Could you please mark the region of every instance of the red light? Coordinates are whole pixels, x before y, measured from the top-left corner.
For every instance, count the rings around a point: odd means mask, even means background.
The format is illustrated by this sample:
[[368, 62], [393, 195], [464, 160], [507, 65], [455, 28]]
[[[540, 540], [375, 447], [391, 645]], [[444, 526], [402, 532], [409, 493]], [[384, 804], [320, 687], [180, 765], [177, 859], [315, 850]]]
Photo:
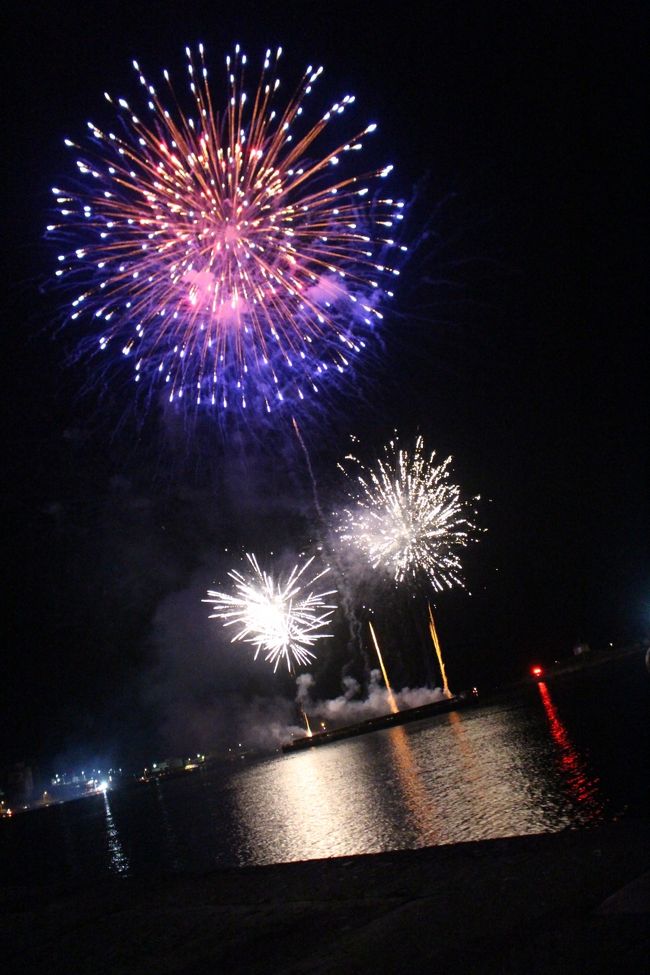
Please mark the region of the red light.
[[533, 676], [538, 677], [542, 675], [543, 673], [543, 669], [539, 666], [535, 666], [531, 668], [531, 672]]

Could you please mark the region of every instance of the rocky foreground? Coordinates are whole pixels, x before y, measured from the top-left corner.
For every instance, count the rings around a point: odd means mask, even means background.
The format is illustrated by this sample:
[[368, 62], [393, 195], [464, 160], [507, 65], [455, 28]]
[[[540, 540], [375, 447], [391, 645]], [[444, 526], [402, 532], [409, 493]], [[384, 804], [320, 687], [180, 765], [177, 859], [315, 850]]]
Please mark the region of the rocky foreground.
[[66, 975], [148, 973], [162, 975], [224, 972], [350, 975], [360, 973], [561, 973], [641, 973], [646, 967], [650, 952], [650, 825], [644, 818], [631, 818], [589, 831], [511, 838], [373, 855], [217, 871], [200, 875], [105, 881], [90, 887], [2, 888], [0, 928], [3, 971], [62, 973]]

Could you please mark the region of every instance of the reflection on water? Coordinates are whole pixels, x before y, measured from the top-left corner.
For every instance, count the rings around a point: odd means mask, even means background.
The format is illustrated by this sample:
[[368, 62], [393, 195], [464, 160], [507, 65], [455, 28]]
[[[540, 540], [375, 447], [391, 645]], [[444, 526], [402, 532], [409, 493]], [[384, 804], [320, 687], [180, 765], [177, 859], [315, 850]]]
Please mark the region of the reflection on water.
[[382, 813], [381, 796], [365, 756], [353, 748], [343, 764], [339, 750], [333, 747], [305, 751], [270, 760], [239, 772], [232, 781], [242, 844], [240, 863], [263, 863], [346, 854], [356, 847], [375, 852], [385, 849], [386, 818]]
[[[634, 675], [618, 698], [610, 674], [590, 699], [583, 682], [577, 694], [566, 684], [536, 684], [505, 702], [449, 714], [317, 748], [214, 769], [180, 778], [98, 795], [0, 822], [0, 853], [7, 882], [113, 874], [149, 875], [161, 871], [207, 870], [212, 867], [257, 864], [362, 853], [547, 831], [590, 824], [619, 813], [645, 793], [641, 756], [647, 744], [647, 686]], [[639, 769], [625, 761], [633, 747], [639, 756]], [[599, 707], [604, 693], [609, 695], [606, 708]]]
[[109, 865], [112, 872], [125, 876], [130, 872], [129, 861], [123, 850], [115, 823], [112, 814], [107, 791], [104, 791], [103, 795], [106, 825], [106, 829], [107, 843], [109, 855]]
[[391, 748], [394, 763], [405, 805], [411, 818], [413, 827], [419, 835], [427, 836], [427, 844], [435, 844], [439, 838], [431, 831], [431, 823], [434, 817], [432, 808], [433, 804], [432, 798], [427, 791], [415, 760], [408, 736], [403, 726], [396, 726], [389, 737], [389, 744]]
[[[597, 797], [595, 781], [588, 779], [582, 762], [556, 715], [550, 738], [544, 732], [542, 715], [520, 707], [486, 709], [479, 712], [453, 712], [425, 724], [397, 727], [369, 736], [289, 755], [240, 771], [233, 781], [245, 845], [240, 862], [268, 862], [394, 849], [553, 830], [602, 818], [603, 808]], [[553, 729], [563, 728], [561, 765], [558, 769], [555, 752], [560, 745]], [[566, 762], [573, 762], [567, 777]]]
[[603, 805], [599, 793], [599, 781], [597, 777], [590, 777], [587, 772], [586, 765], [574, 747], [553, 703], [548, 688], [544, 682], [539, 682], [538, 687], [547, 717], [551, 734], [559, 753], [559, 766], [566, 779], [568, 790], [572, 798], [582, 807], [585, 819], [595, 821], [603, 818]]

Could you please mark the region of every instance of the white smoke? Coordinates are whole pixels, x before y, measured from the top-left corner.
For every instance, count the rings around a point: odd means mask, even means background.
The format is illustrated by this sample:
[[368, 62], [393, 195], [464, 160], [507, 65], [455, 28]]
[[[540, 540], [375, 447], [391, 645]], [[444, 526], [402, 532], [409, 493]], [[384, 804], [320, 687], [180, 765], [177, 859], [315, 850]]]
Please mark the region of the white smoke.
[[269, 752], [276, 751], [285, 743], [305, 734], [307, 726], [295, 724], [295, 706], [289, 701], [282, 698], [259, 698], [244, 705], [237, 716], [238, 735], [245, 749], [257, 752]]
[[[305, 711], [310, 719], [315, 718], [325, 722], [327, 726], [340, 727], [390, 713], [391, 705], [388, 691], [380, 682], [381, 676], [379, 670], [371, 670], [367, 696], [363, 700], [357, 697], [361, 687], [353, 677], [347, 676], [342, 679], [343, 693], [334, 699], [313, 700], [310, 693], [315, 683], [313, 677], [308, 674], [299, 675], [296, 681], [297, 687], [296, 701]], [[442, 688], [410, 688], [407, 687], [393, 693], [400, 711], [444, 700], [445, 696]]]

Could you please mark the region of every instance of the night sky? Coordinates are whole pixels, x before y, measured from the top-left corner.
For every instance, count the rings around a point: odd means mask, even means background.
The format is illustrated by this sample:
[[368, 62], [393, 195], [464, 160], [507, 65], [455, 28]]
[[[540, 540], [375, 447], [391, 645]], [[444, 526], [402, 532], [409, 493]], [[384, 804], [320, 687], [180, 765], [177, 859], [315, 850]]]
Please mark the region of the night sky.
[[[304, 459], [287, 429], [269, 428], [223, 436], [206, 421], [193, 434], [154, 408], [144, 417], [129, 408], [132, 392], [84, 359], [70, 362], [78, 335], [61, 325], [65, 296], [48, 287], [57, 249], [42, 238], [52, 207], [50, 187], [71, 174], [73, 162], [62, 138], [83, 135], [86, 119], [111, 120], [103, 90], [130, 97], [138, 87], [130, 60], [137, 57], [151, 75], [167, 66], [183, 88], [185, 44], [204, 41], [216, 85], [225, 53], [239, 40], [256, 65], [267, 46], [284, 46], [283, 78], [296, 79], [307, 63], [324, 64], [328, 94], [356, 93], [355, 123], [380, 122], [374, 153], [395, 164], [391, 192], [412, 201], [405, 239], [414, 243], [383, 330], [383, 347], [368, 359], [358, 390], [341, 390], [321, 416], [305, 417], [304, 430], [325, 508], [341, 496], [335, 465], [357, 433], [370, 461], [396, 428], [408, 438], [420, 431], [441, 459], [453, 453], [455, 474], [467, 495], [481, 494], [478, 519], [487, 532], [465, 558], [467, 588], [437, 597], [436, 612], [453, 685], [519, 678], [532, 658], [550, 661], [583, 640], [596, 647], [639, 640], [649, 633], [647, 317], [642, 315], [647, 157], [644, 151], [647, 78], [641, 54], [647, 32], [647, 5], [435, 3], [424, 13], [402, 4], [278, 2], [240, 2], [24, 4], [14, 11], [4, 37], [5, 152], [3, 191], [5, 458], [3, 490], [8, 543], [5, 590], [10, 596], [2, 673], [2, 761], [65, 762], [96, 755], [124, 761], [229, 739], [240, 715], [292, 691], [291, 682], [220, 641], [199, 600], [244, 548], [296, 552], [317, 533]], [[332, 657], [340, 673], [346, 662], [341, 647]]]

